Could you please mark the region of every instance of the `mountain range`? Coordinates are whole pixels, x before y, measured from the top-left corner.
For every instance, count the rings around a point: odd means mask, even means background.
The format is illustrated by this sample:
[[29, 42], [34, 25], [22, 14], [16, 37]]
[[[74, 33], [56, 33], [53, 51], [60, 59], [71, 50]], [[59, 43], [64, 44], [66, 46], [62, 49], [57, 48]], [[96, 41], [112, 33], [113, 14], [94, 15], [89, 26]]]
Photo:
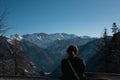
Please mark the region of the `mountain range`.
[[[73, 34], [61, 33], [50, 34], [42, 33], [35, 33], [33, 34], [29, 34], [23, 35], [21, 36], [16, 34], [11, 36], [11, 37], [7, 40], [11, 43], [14, 38], [21, 42], [21, 46], [22, 46], [24, 50], [30, 58], [31, 59], [37, 64], [37, 66], [45, 72], [51, 72], [59, 65], [62, 58], [66, 55], [66, 51], [67, 47], [71, 44], [77, 44], [75, 45], [80, 46], [84, 45], [89, 42], [97, 38], [92, 38], [88, 36], [83, 36], [81, 37]], [[49, 69], [48, 67], [49, 65]]]
[[[83, 39], [87, 38], [85, 39], [89, 39], [91, 38], [87, 36], [81, 37], [78, 36], [73, 34], [59, 33], [50, 34], [42, 33], [36, 33], [32, 34], [28, 34], [24, 35], [21, 36], [22, 38], [35, 44], [40, 47], [45, 48], [46, 48], [52, 45], [52, 43], [53, 45], [55, 41], [58, 41], [65, 40], [79, 38]], [[19, 36], [19, 37], [20, 37], [20, 36]]]

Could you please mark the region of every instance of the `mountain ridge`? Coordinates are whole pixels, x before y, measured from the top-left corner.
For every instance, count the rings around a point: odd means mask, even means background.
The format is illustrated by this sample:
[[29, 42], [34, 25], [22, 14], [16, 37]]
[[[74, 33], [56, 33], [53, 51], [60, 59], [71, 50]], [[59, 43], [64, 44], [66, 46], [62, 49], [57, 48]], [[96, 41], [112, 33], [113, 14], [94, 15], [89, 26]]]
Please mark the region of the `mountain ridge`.
[[16, 37], [18, 39], [20, 39], [18, 40], [24, 39], [33, 43], [39, 46], [39, 47], [46, 48], [50, 46], [51, 46], [52, 43], [54, 43], [54, 41], [64, 40], [78, 38], [86, 39], [90, 39], [93, 37], [85, 36], [78, 36], [74, 34], [60, 33], [46, 34], [48, 33], [35, 33], [31, 34], [26, 34], [19, 36], [21, 35], [16, 34], [11, 36], [10, 38]]

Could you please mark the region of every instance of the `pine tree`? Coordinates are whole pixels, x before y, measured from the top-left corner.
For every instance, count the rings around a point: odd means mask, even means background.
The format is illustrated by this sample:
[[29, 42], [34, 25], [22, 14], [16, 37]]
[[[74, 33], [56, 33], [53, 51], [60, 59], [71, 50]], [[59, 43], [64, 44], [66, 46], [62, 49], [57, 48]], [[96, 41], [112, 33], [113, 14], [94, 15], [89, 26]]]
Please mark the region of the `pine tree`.
[[115, 34], [118, 32], [118, 28], [115, 22], [112, 24], [112, 28], [110, 29], [112, 29], [112, 33]]
[[103, 35], [104, 43], [106, 45], [108, 40], [107, 29], [105, 27]]

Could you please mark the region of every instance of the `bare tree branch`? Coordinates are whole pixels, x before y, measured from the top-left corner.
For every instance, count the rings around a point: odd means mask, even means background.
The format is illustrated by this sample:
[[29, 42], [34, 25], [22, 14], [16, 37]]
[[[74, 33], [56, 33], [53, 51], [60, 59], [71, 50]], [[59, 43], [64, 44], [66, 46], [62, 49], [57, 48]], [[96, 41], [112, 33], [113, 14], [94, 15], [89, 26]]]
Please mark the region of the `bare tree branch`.
[[5, 21], [7, 20], [5, 20], [7, 16], [7, 10], [4, 10], [3, 13], [0, 14], [0, 36], [3, 36], [10, 28], [6, 25]]

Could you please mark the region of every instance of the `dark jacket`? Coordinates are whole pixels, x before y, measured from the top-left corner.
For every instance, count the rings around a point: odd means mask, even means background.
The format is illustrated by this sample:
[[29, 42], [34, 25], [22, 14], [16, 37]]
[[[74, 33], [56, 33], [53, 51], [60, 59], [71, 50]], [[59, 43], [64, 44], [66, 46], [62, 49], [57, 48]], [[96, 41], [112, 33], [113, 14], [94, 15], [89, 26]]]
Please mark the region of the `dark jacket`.
[[69, 60], [74, 68], [80, 79], [80, 80], [84, 80], [84, 79], [85, 65], [82, 59], [81, 59], [77, 57], [68, 57], [67, 59], [63, 59], [61, 63], [62, 76], [62, 80], [77, 80], [77, 78], [76, 78], [74, 73], [71, 68], [68, 62], [68, 60]]

